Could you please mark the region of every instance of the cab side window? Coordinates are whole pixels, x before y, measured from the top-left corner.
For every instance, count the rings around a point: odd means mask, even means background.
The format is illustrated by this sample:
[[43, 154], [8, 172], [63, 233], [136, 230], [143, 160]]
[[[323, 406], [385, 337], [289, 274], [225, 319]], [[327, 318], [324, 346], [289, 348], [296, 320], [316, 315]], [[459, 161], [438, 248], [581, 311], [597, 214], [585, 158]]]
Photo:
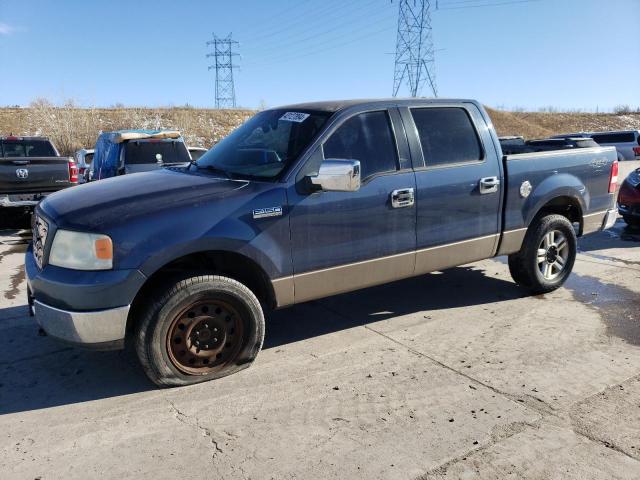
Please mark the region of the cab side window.
[[412, 108], [411, 112], [418, 132], [426, 166], [440, 166], [452, 164], [482, 161], [483, 153], [479, 137], [468, 113], [463, 108], [437, 107], [428, 108]]
[[323, 145], [324, 159], [339, 159], [358, 160], [361, 164], [361, 174], [363, 180], [376, 174], [394, 171], [398, 169], [398, 155], [389, 116], [386, 111], [376, 111], [359, 114], [345, 121], [330, 137]]

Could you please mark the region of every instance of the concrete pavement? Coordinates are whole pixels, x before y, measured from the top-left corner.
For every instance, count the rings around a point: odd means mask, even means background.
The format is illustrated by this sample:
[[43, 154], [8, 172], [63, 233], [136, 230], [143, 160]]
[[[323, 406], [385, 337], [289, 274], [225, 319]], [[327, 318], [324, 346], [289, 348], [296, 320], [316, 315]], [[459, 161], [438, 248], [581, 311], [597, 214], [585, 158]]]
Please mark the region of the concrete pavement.
[[636, 479], [640, 477], [640, 230], [632, 230], [619, 221], [613, 230], [582, 238], [574, 273], [564, 288], [545, 296], [531, 297], [511, 281], [504, 259], [496, 259], [293, 307], [268, 315], [265, 348], [251, 368], [217, 381], [173, 390], [157, 390], [146, 379], [130, 354], [123, 352], [88, 352], [71, 348], [42, 336], [27, 313], [22, 258], [28, 231], [6, 230], [0, 235], [0, 479], [149, 478], [302, 478]]

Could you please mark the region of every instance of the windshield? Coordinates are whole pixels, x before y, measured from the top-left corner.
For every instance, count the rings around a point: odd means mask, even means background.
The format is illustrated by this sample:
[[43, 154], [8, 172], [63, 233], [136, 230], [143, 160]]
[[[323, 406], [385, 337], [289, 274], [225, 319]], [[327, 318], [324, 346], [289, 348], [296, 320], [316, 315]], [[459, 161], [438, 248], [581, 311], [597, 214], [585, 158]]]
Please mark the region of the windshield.
[[229, 174], [261, 178], [274, 178], [284, 171], [312, 141], [330, 116], [330, 112], [306, 111], [299, 110], [293, 111], [279, 109], [260, 112], [221, 141], [199, 159], [196, 164], [200, 168], [210, 168], [224, 171]]
[[125, 151], [125, 160], [127, 164], [150, 164], [157, 163], [159, 159], [165, 164], [174, 163], [188, 163], [190, 159], [187, 149], [183, 142], [177, 141], [131, 141], [126, 144]]

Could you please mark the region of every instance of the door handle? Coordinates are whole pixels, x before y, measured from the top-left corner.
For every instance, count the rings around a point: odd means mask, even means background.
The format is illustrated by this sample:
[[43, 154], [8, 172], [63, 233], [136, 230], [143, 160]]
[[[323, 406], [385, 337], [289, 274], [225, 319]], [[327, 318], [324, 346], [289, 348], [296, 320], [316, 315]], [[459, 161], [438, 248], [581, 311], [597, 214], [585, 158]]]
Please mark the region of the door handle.
[[479, 180], [480, 190], [480, 194], [486, 194], [493, 193], [497, 192], [500, 184], [500, 178], [493, 176], [495, 177], [485, 177]]
[[414, 205], [415, 201], [414, 190], [413, 188], [405, 188], [403, 189], [398, 189], [391, 192], [391, 204], [393, 208], [399, 208], [408, 207]]

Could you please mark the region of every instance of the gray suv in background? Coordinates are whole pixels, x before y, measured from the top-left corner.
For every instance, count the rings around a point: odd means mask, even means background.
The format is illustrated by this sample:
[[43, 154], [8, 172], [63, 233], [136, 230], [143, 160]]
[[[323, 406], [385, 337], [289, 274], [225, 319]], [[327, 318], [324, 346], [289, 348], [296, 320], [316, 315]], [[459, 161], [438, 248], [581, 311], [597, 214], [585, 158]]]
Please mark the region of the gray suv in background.
[[623, 156], [625, 160], [633, 160], [640, 159], [640, 130], [632, 130], [630, 131], [617, 131], [597, 133], [592, 133], [591, 138], [597, 143], [602, 146], [615, 146], [618, 152]]
[[627, 131], [617, 131], [581, 133], [564, 134], [551, 137], [552, 138], [564, 138], [591, 137], [599, 146], [615, 146], [619, 155], [619, 160], [640, 160], [640, 130], [629, 130]]

